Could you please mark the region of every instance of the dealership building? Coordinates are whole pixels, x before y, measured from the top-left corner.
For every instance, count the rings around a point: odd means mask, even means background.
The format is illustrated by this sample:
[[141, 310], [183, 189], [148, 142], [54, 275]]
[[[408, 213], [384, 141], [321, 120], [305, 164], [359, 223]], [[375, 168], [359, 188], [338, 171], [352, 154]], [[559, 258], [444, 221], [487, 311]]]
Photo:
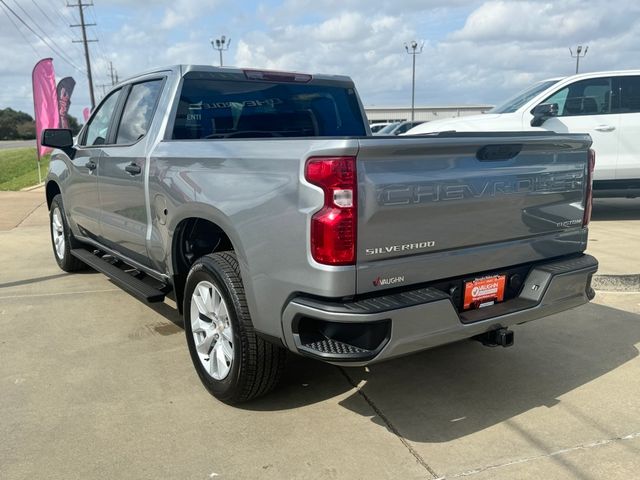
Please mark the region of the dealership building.
[[[421, 106], [415, 107], [415, 120], [430, 121], [449, 118], [479, 114], [489, 111], [494, 106], [490, 105], [454, 105], [450, 106]], [[386, 122], [411, 120], [411, 107], [393, 107], [371, 106], [365, 108], [368, 119], [370, 123]]]

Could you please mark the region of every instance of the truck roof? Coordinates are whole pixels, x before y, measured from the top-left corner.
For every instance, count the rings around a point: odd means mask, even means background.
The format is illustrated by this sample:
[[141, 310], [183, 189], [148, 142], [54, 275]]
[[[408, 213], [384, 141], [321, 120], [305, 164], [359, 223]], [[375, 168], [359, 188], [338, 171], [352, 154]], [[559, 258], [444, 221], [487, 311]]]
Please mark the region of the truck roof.
[[[169, 72], [180, 75], [184, 75], [188, 72], [199, 72], [244, 74], [246, 70], [279, 73], [284, 72], [275, 70], [256, 68], [224, 67], [220, 67], [208, 65], [186, 64], [176, 64], [147, 70], [121, 81], [120, 83], [125, 83], [150, 74], [165, 72]], [[285, 73], [293, 73], [309, 75], [315, 80], [325, 80], [329, 81], [353, 83], [352, 79], [348, 76], [342, 75], [320, 74], [315, 73], [311, 74], [304, 72], [293, 71]]]

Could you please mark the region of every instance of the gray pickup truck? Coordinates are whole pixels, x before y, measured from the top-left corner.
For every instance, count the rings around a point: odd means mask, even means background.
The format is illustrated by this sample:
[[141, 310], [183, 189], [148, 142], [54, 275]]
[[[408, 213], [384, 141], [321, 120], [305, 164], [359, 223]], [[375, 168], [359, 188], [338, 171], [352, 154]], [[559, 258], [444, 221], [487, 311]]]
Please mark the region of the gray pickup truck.
[[182, 65], [145, 73], [121, 83], [105, 96], [74, 141], [69, 130], [44, 130], [41, 143], [54, 148], [46, 186], [55, 259], [63, 270], [72, 271], [89, 266], [108, 275], [117, 285], [148, 302], [160, 302], [170, 295], [183, 315], [187, 343], [195, 369], [208, 391], [228, 404], [245, 401], [272, 390], [282, 372], [286, 350], [341, 366], [362, 366], [474, 336], [487, 345], [512, 345], [511, 326], [576, 307], [594, 298], [590, 280], [597, 269], [596, 259], [583, 253], [587, 244], [594, 156], [589, 135], [546, 133], [444, 133], [407, 137], [372, 137], [352, 81], [347, 77]]

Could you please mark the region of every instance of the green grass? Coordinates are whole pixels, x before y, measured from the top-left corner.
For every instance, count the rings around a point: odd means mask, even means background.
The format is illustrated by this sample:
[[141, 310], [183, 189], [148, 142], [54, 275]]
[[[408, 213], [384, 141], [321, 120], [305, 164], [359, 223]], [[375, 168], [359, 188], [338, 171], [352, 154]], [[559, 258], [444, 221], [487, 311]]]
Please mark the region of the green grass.
[[[22, 149], [0, 150], [0, 191], [16, 191], [26, 187], [32, 186], [38, 184], [38, 174], [36, 148], [20, 148]], [[46, 176], [49, 162], [49, 155], [46, 155], [41, 161], [41, 170], [43, 179]]]

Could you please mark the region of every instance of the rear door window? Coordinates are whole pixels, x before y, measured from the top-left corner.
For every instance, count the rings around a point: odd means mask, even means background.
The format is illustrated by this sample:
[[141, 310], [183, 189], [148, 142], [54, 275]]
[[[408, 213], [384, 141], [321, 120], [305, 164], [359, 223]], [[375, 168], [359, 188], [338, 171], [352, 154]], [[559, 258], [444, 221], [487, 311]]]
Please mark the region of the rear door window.
[[130, 89], [118, 129], [116, 143], [119, 144], [131, 144], [136, 142], [146, 134], [150, 126], [154, 111], [161, 92], [163, 80], [161, 79], [152, 80], [135, 84]]
[[275, 83], [256, 81], [226, 81], [197, 78], [185, 78], [174, 123], [173, 139], [291, 137], [344, 136], [365, 136], [365, 126], [355, 90], [351, 87], [290, 83]]
[[629, 76], [627, 77], [620, 77], [620, 108], [619, 113], [635, 113], [640, 112], [640, 76]]

